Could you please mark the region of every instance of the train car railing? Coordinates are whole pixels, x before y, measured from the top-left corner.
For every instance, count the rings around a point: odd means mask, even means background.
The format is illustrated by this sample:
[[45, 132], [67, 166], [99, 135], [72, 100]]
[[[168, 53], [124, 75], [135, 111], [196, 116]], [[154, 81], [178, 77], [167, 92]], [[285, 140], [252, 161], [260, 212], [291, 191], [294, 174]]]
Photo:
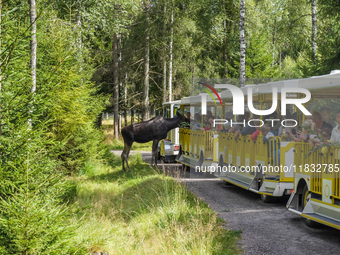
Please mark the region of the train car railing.
[[[334, 172], [334, 199], [338, 199], [340, 202], [340, 171], [338, 172]], [[340, 150], [339, 148], [335, 148], [334, 151], [335, 159], [334, 157], [335, 164], [339, 166], [340, 164]]]
[[[336, 198], [339, 202], [340, 200], [340, 171], [334, 171], [334, 183], [333, 188], [334, 186], [334, 190], [333, 194], [335, 200]], [[334, 154], [333, 152], [334, 158], [334, 165], [340, 167], [340, 149], [338, 148], [334, 148]]]
[[189, 155], [190, 141], [190, 129], [188, 128], [180, 128], [179, 131], [179, 141], [181, 145], [183, 155]]
[[326, 145], [322, 147], [313, 148], [309, 143], [300, 142], [295, 144], [295, 153], [294, 157], [295, 159], [294, 163], [296, 168], [296, 172], [308, 175], [310, 176], [310, 191], [316, 194], [323, 195], [323, 190], [324, 180], [331, 180], [332, 184], [332, 189], [330, 192], [334, 203], [334, 199], [339, 200], [340, 204], [340, 181], [339, 177], [340, 173], [340, 150], [339, 148]]
[[271, 137], [267, 143], [263, 142], [263, 136], [259, 135], [256, 141], [252, 141], [250, 138], [250, 135], [240, 136], [236, 139], [234, 137], [235, 134], [221, 131], [219, 133], [219, 149], [224, 157], [226, 163], [235, 165], [239, 167], [242, 166], [252, 166], [256, 165], [256, 160], [262, 161], [264, 165], [265, 164], [270, 164], [274, 166], [278, 166], [281, 164], [280, 147], [281, 137]]
[[[268, 179], [287, 182], [293, 182], [293, 173], [289, 175], [281, 170], [284, 168], [286, 153], [293, 146], [292, 142], [287, 142], [283, 148], [281, 145], [281, 138], [276, 136], [271, 138], [266, 142], [263, 141], [263, 136], [259, 135], [255, 141], [251, 140], [249, 135], [240, 137], [236, 141], [234, 138], [234, 134], [219, 134], [219, 141], [227, 144], [220, 144], [219, 147], [222, 150], [226, 163], [246, 167], [250, 167], [247, 172], [250, 172], [253, 176], [255, 170], [263, 169], [263, 173], [266, 177]], [[286, 145], [289, 143], [289, 146]]]
[[[254, 143], [255, 147], [254, 148], [254, 155], [257, 162], [263, 162], [264, 165], [267, 165], [268, 159], [268, 155], [267, 148], [268, 150], [266, 143], [263, 142], [263, 136], [261, 135], [259, 135], [255, 141]], [[257, 164], [256, 162], [255, 164]]]
[[204, 155], [205, 159], [212, 159], [213, 157], [213, 145], [214, 131], [205, 131], [204, 134]]
[[244, 136], [244, 166], [254, 166], [255, 164], [255, 153], [254, 153], [256, 145], [255, 142], [250, 139], [250, 135], [246, 135], [248, 136]]
[[275, 166], [279, 166], [281, 165], [280, 158], [280, 148], [281, 138], [279, 137], [270, 137], [267, 143], [268, 162], [270, 165]]
[[188, 128], [180, 128], [179, 132], [180, 136], [180, 143], [182, 147], [182, 149], [183, 155], [190, 156], [194, 158], [198, 158], [201, 156], [200, 153], [201, 151], [205, 152], [203, 154], [204, 159], [211, 159], [213, 158], [214, 148], [214, 143], [213, 141], [215, 132], [213, 131], [195, 130], [191, 130]]
[[191, 130], [191, 134], [190, 138], [191, 148], [192, 148], [191, 155], [192, 157], [197, 158], [199, 157], [200, 147], [200, 141], [202, 135], [203, 134], [201, 133], [205, 131], [197, 130]]

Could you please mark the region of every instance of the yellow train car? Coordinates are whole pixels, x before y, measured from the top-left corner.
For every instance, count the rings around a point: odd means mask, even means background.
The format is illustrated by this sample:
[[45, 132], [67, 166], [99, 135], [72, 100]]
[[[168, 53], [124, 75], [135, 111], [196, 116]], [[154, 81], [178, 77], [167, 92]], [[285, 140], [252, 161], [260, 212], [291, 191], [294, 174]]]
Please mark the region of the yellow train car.
[[[340, 148], [339, 141], [334, 143], [324, 143], [313, 147], [307, 142], [303, 141], [294, 145], [295, 154], [294, 163], [296, 170], [294, 174], [294, 190], [287, 204], [288, 210], [305, 218], [308, 226], [314, 226], [318, 222], [340, 230], [340, 180], [339, 176], [340, 152]], [[315, 100], [325, 101], [329, 112], [325, 115], [339, 112], [340, 106], [338, 100], [340, 96], [340, 71], [333, 71], [331, 74], [312, 78], [313, 82], [303, 84], [310, 89]]]
[[190, 167], [194, 168], [198, 166], [202, 167], [206, 167], [211, 165], [213, 161], [213, 153], [214, 149], [213, 146], [214, 142], [217, 138], [216, 132], [212, 130], [208, 130], [205, 127], [205, 116], [201, 114], [201, 101], [203, 96], [207, 103], [208, 113], [210, 110], [211, 115], [215, 117], [221, 114], [221, 108], [216, 108], [212, 99], [205, 93], [198, 94], [200, 95], [182, 98], [180, 105], [181, 112], [185, 114], [189, 112], [192, 117], [187, 126], [181, 127], [180, 126], [179, 133], [180, 152], [177, 158], [177, 161], [182, 164], [185, 168]]
[[[250, 134], [246, 135], [240, 135], [236, 138], [234, 134], [223, 131], [218, 131], [218, 144], [214, 153], [214, 161], [212, 165], [215, 170], [215, 176], [228, 182], [261, 195], [262, 202], [270, 202], [274, 200], [273, 198], [291, 194], [293, 190], [294, 172], [294, 142], [286, 140], [280, 136], [273, 136], [264, 143], [262, 134], [258, 135], [255, 141], [251, 139]], [[257, 103], [256, 108], [260, 110], [265, 110], [269, 108], [273, 98], [272, 91], [275, 87], [277, 91], [277, 97], [281, 96], [281, 89], [293, 87], [297, 84], [297, 80], [291, 80], [246, 86], [241, 89], [244, 96], [245, 101], [249, 100], [249, 89], [252, 88], [252, 101]], [[224, 106], [224, 115], [231, 117], [231, 119], [238, 123], [237, 116], [234, 116], [227, 110], [235, 105], [234, 98], [230, 90], [222, 91], [221, 96]], [[296, 112], [295, 118], [301, 118], [301, 114], [296, 107], [291, 107], [293, 112]], [[257, 121], [261, 120], [263, 125], [266, 121], [266, 116], [255, 116]], [[290, 93], [288, 98], [298, 98], [300, 93]], [[275, 113], [280, 113], [280, 106], [275, 106]], [[249, 107], [245, 106], [245, 110], [249, 112]], [[283, 121], [276, 118], [276, 123]]]
[[[167, 135], [167, 138], [160, 141], [158, 147], [158, 158], [166, 162], [170, 162], [175, 161], [176, 158], [179, 152], [179, 128], [174, 128], [176, 129], [172, 129]], [[162, 109], [164, 119], [165, 118], [172, 118], [177, 115], [176, 114], [176, 113], [180, 106], [180, 100], [175, 100], [177, 101], [168, 102], [164, 103]]]
[[[300, 138], [293, 140], [287, 139], [287, 134], [273, 135], [265, 142], [261, 132], [256, 139], [251, 139], [249, 134], [236, 137], [234, 133], [230, 133], [225, 130], [225, 120], [237, 122], [237, 117], [229, 110], [240, 104], [240, 99], [234, 102], [234, 94], [228, 89], [221, 92], [220, 96], [223, 102], [219, 109], [205, 94], [208, 109], [213, 117], [220, 120], [220, 127], [207, 130], [196, 128], [192, 125], [180, 128], [179, 133], [180, 152], [177, 159], [182, 164], [200, 170], [212, 172], [219, 178], [253, 192], [260, 194], [263, 201], [267, 202], [284, 195], [290, 195], [287, 205], [288, 210], [305, 218], [308, 224], [312, 225], [316, 222], [340, 229], [340, 143], [329, 142], [326, 138], [322, 138], [322, 129], [315, 131], [314, 136], [318, 143], [314, 144], [293, 133], [307, 131], [303, 124], [307, 118], [315, 120], [307, 112], [326, 110], [325, 115], [331, 116], [334, 121], [336, 115], [340, 110], [340, 71], [333, 71], [329, 74], [302, 79], [288, 80], [247, 86], [243, 88], [237, 88], [243, 93], [245, 103], [248, 99], [248, 107], [244, 106], [244, 110], [255, 109], [266, 110], [275, 108], [275, 112], [280, 115], [284, 107], [290, 108], [291, 114], [284, 119], [277, 117], [283, 127], [283, 122], [290, 118], [296, 122], [296, 127], [290, 129], [291, 134]], [[183, 112], [188, 111], [193, 115], [202, 108], [202, 95], [183, 98], [180, 105]], [[303, 103], [289, 106], [294, 100], [304, 98], [300, 91], [309, 91], [310, 95]], [[255, 116], [264, 123], [268, 115]], [[276, 91], [277, 107], [272, 103]], [[253, 101], [252, 109], [249, 105], [249, 101]], [[202, 121], [205, 116], [199, 116]]]

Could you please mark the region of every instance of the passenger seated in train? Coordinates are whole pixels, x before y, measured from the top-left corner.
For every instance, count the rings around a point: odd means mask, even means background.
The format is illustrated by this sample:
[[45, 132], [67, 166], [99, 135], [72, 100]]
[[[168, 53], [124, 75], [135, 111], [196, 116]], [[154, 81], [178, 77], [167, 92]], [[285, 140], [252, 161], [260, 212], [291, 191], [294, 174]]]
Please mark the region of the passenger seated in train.
[[[220, 124], [215, 124], [215, 128], [214, 126], [213, 128], [218, 131], [223, 131], [224, 129], [224, 125]], [[221, 117], [217, 115], [216, 118], [217, 119], [221, 119]]]
[[293, 127], [296, 123], [292, 120], [296, 120], [297, 116], [297, 114], [296, 112], [292, 114], [288, 112], [288, 113], [285, 118], [285, 127], [281, 125], [281, 122], [279, 122], [280, 126], [277, 130], [277, 135], [282, 137], [282, 140], [287, 141], [292, 141], [296, 137], [297, 131], [297, 127]]
[[269, 139], [269, 138], [277, 135], [275, 131], [276, 130], [271, 130], [269, 125], [268, 124], [264, 124], [261, 128], [262, 129], [260, 129], [263, 136], [263, 142], [267, 142]]
[[[244, 136], [247, 135], [251, 135], [256, 131], [256, 127], [250, 126], [249, 127], [248, 122], [246, 122], [245, 127], [243, 129], [239, 130], [238, 129], [235, 133], [235, 136], [234, 136], [236, 140], [239, 136], [240, 135]], [[253, 116], [253, 119], [259, 119], [259, 116]], [[260, 125], [260, 123], [256, 123], [258, 124], [255, 124], [255, 126]]]
[[[270, 114], [268, 118], [267, 116], [267, 119], [278, 120], [280, 121], [276, 121], [276, 123], [272, 128], [271, 126], [271, 130], [277, 131], [276, 132], [278, 136], [281, 136], [282, 134], [282, 128], [281, 123], [282, 117], [279, 113], [275, 111], [275, 113], [274, 111], [271, 115]], [[270, 126], [273, 124], [271, 123], [273, 122], [269, 121], [266, 123]], [[294, 116], [288, 116], [291, 118]]]
[[210, 120], [210, 118], [214, 119], [214, 117], [211, 111], [207, 111], [207, 114], [204, 119], [204, 124], [203, 122], [204, 126], [204, 127], [209, 126], [210, 126], [209, 118]]
[[194, 121], [191, 117], [191, 114], [189, 110], [186, 114], [186, 120], [189, 124]]
[[329, 143], [330, 141], [331, 136], [332, 132], [332, 129], [331, 129], [327, 127], [325, 129], [324, 127], [321, 131], [321, 137], [324, 143]]
[[319, 112], [315, 111], [313, 111], [312, 114], [312, 120], [315, 124], [316, 130], [318, 133], [322, 130], [326, 128], [333, 130], [331, 129], [333, 129], [332, 125], [327, 122], [323, 121], [321, 116]]
[[330, 141], [333, 143], [340, 143], [340, 112], [339, 110], [336, 114], [336, 121], [337, 125], [333, 128], [331, 135]]
[[222, 125], [222, 131], [227, 131], [228, 133], [228, 131], [231, 127], [231, 122], [230, 122], [232, 118], [232, 115], [227, 113], [225, 118], [227, 121], [226, 123]]
[[208, 119], [207, 123], [205, 125], [204, 130], [207, 131], [214, 129], [213, 125], [214, 119], [211, 115]]
[[196, 130], [204, 130], [202, 126], [201, 125], [201, 117], [199, 113], [195, 113], [194, 120], [191, 124], [190, 122], [191, 129]]
[[232, 126], [228, 131], [229, 133], [233, 133], [235, 134], [234, 138], [237, 139], [242, 129], [245, 128], [248, 124], [247, 125], [249, 118], [250, 120], [250, 112], [246, 111], [244, 115], [245, 116], [239, 116], [237, 120], [237, 122], [241, 122], [245, 123], [245, 126], [243, 127], [242, 125], [234, 124]]
[[311, 145], [312, 147], [319, 146], [323, 144], [329, 144], [330, 142], [331, 133], [331, 129], [327, 127], [325, 128], [324, 128], [320, 131], [319, 132], [315, 138], [309, 139], [309, 141], [308, 141]]
[[332, 121], [330, 118], [330, 114], [331, 110], [329, 108], [325, 107], [323, 107], [322, 109], [321, 107], [320, 113], [322, 121], [323, 121], [330, 124], [333, 128], [334, 127], [337, 125], [336, 121]]
[[[310, 119], [306, 119], [302, 125], [302, 130], [298, 130], [297, 133], [298, 134], [294, 137], [294, 141], [296, 142], [300, 142], [308, 140], [310, 142], [311, 141], [318, 137], [317, 136], [315, 130], [315, 126], [314, 122]], [[308, 136], [308, 139], [307, 138]]]
[[259, 121], [254, 123], [255, 127], [256, 126], [255, 130], [256, 128], [255, 132], [252, 133], [250, 137], [251, 140], [254, 141], [256, 140], [258, 135], [260, 135], [261, 131], [260, 128], [261, 130], [260, 124], [261, 126], [261, 122]]
[[185, 122], [183, 122], [183, 125], [181, 122], [181, 127], [185, 128], [189, 128], [191, 127], [190, 124], [192, 121], [190, 117], [190, 112], [186, 112], [186, 115]]
[[294, 141], [299, 142], [303, 141], [306, 142], [310, 143], [312, 147], [318, 146], [320, 145], [329, 143], [331, 136], [332, 131], [329, 127], [325, 127], [320, 130], [316, 131], [315, 128], [315, 123], [313, 122], [309, 119], [307, 119], [302, 126], [303, 127], [303, 131], [298, 130], [296, 138], [294, 138]]

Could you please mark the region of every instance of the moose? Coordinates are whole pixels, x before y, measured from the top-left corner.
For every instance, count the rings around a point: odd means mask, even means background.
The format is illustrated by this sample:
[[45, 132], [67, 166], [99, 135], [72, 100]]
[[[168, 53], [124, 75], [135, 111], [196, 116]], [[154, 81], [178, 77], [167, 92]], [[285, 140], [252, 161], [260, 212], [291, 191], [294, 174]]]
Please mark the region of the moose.
[[152, 155], [151, 166], [157, 166], [157, 159], [156, 157], [157, 153], [157, 149], [159, 141], [166, 138], [168, 132], [173, 129], [179, 127], [179, 123], [187, 121], [185, 117], [178, 112], [176, 117], [172, 118], [163, 118], [163, 116], [157, 116], [147, 121], [135, 124], [128, 125], [122, 129], [121, 133], [124, 140], [124, 149], [121, 155], [123, 171], [125, 171], [125, 164], [126, 162], [127, 171], [129, 171], [128, 158], [131, 147], [133, 142], [142, 143], [153, 141], [152, 150]]

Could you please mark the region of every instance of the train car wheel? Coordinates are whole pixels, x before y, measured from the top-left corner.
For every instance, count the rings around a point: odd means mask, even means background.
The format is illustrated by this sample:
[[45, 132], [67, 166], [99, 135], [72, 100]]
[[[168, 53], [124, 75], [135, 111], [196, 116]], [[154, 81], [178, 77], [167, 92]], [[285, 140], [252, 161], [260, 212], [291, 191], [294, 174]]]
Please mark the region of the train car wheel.
[[[305, 185], [302, 192], [303, 206], [303, 210], [304, 209], [308, 202], [311, 198], [311, 195], [308, 189], [307, 185]], [[308, 227], [313, 228], [320, 228], [322, 225], [319, 223], [309, 219], [305, 219], [305, 223]]]
[[265, 203], [271, 203], [275, 201], [275, 198], [271, 196], [265, 194], [261, 194], [261, 201]]

